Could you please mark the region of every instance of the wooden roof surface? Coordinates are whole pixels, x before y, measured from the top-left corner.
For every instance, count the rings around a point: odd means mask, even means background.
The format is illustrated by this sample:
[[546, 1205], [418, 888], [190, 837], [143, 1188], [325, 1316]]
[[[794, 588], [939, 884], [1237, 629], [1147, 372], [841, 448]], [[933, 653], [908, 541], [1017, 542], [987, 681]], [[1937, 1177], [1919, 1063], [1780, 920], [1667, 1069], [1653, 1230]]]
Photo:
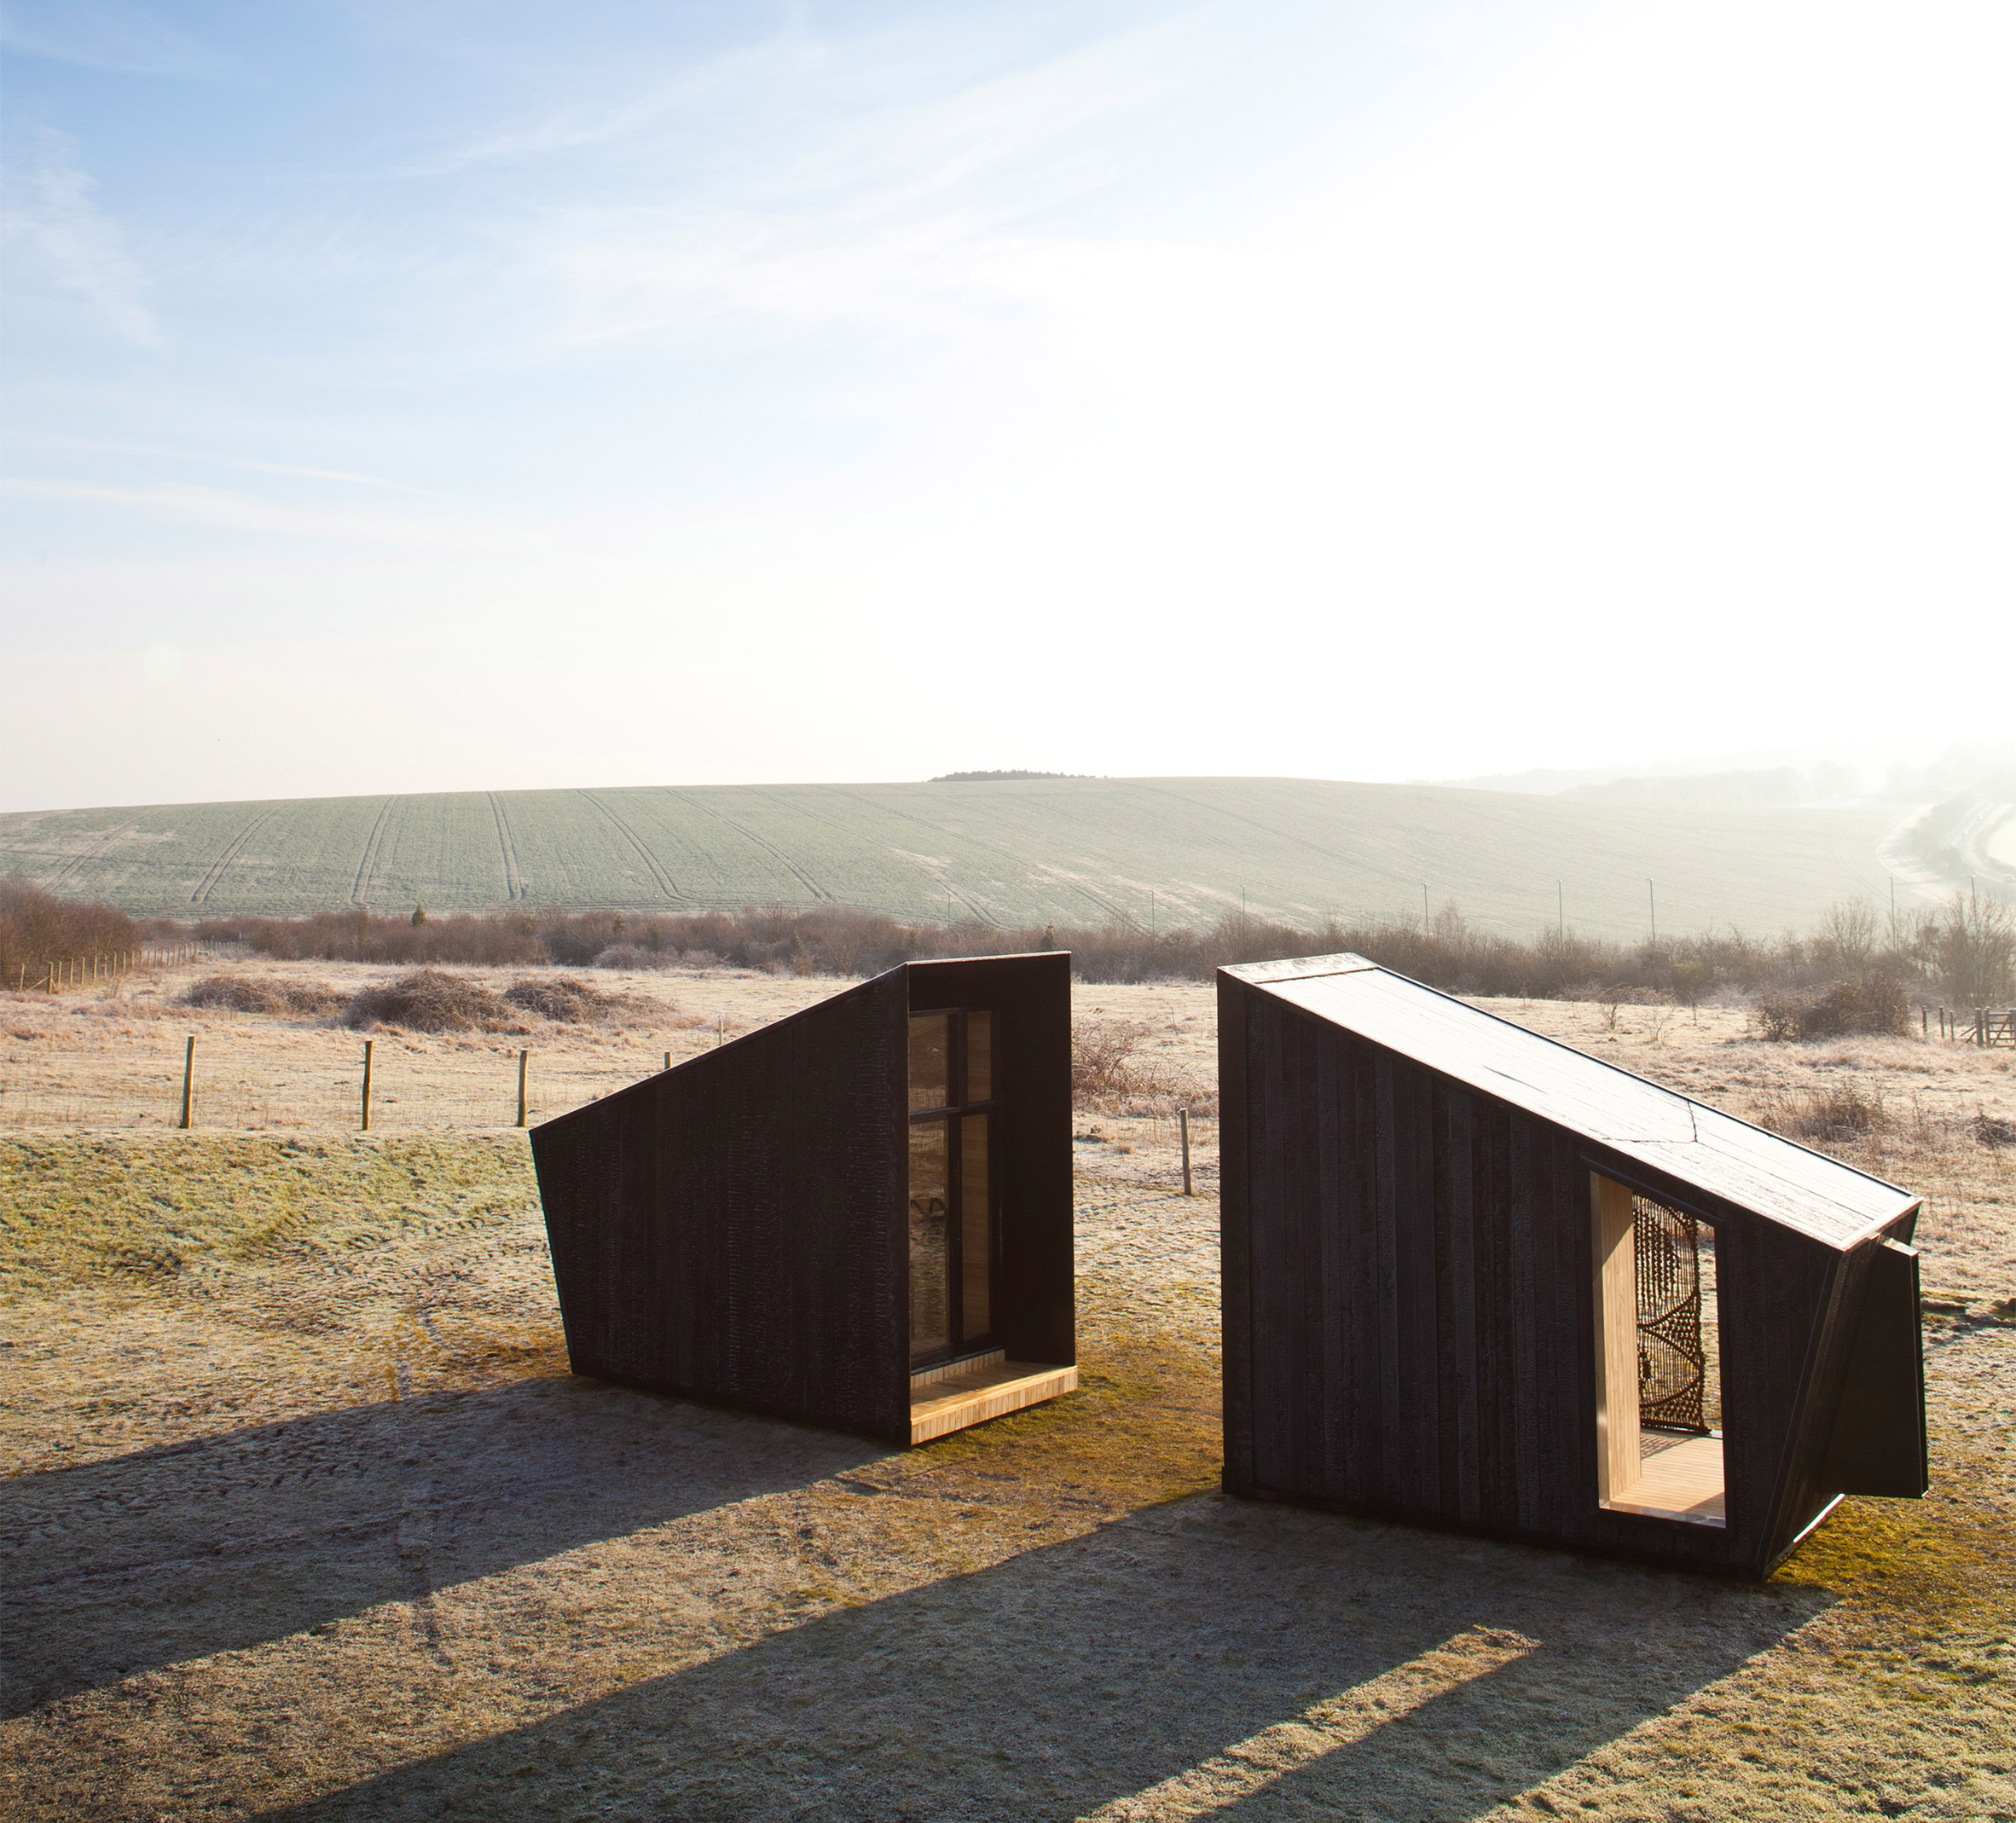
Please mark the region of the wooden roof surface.
[[1247, 986], [1686, 1184], [1828, 1245], [1845, 1248], [1907, 1212], [1919, 1200], [1893, 1186], [1632, 1074], [1393, 973], [1358, 956], [1347, 954], [1235, 966], [1220, 971]]

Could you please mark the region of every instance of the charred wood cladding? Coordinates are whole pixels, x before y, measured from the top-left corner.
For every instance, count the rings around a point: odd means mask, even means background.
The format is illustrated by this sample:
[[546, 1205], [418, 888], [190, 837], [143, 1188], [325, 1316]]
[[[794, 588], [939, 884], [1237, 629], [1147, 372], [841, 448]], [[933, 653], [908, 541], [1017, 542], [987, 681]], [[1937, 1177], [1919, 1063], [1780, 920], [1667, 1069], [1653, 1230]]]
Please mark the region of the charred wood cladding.
[[1229, 968], [1219, 974], [1225, 1483], [1230, 1490], [1742, 1574], [1763, 1575], [1845, 1493], [1917, 1496], [1927, 1486], [1916, 1255], [1909, 1244], [1920, 1204], [1907, 1192], [1349, 955]]
[[572, 1367], [578, 1372], [917, 1444], [1075, 1386], [1069, 1108], [1069, 955], [1046, 954], [908, 964], [537, 1128], [531, 1136]]

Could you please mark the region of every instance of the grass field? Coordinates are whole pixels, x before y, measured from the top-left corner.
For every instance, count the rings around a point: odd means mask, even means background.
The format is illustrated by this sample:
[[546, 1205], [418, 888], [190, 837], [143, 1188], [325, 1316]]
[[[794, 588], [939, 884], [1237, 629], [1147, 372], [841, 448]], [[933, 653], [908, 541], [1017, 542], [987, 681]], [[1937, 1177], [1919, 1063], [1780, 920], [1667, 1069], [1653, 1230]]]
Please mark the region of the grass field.
[[317, 799], [9, 813], [0, 817], [0, 869], [70, 897], [176, 917], [304, 914], [362, 903], [379, 911], [559, 906], [675, 912], [752, 905], [851, 904], [923, 923], [975, 917], [999, 924], [1209, 924], [1243, 902], [1260, 917], [1311, 927], [1326, 916], [1383, 917], [1454, 902], [1473, 923], [1526, 936], [1565, 918], [1584, 934], [1631, 940], [1646, 934], [1654, 880], [1660, 927], [1674, 933], [1732, 923], [1758, 931], [1810, 926], [1830, 903], [1858, 894], [1886, 904], [1889, 885], [1876, 851], [1893, 818], [1880, 808], [1733, 811], [1607, 804], [1444, 788], [1257, 778], [1057, 779], [975, 783], [636, 789]]
[[[2013, 1401], [2016, 1401], [2016, 1150], [1976, 1137], [1974, 1116], [2016, 1117], [2016, 1059], [1897, 1039], [1764, 1045], [1735, 1016], [1567, 1003], [1493, 1003], [1496, 1010], [1739, 1113], [1857, 1089], [1888, 1109], [1845, 1155], [1923, 1193], [1934, 1489], [1922, 1502], [1849, 1499], [1767, 1583], [1749, 1586], [1219, 1496], [1216, 1199], [1170, 1195], [1173, 1156], [1127, 1113], [1075, 1120], [1081, 1392], [911, 1452], [569, 1376], [524, 1136], [503, 1131], [167, 1131], [133, 1072], [147, 1018], [78, 1018], [46, 998], [0, 996], [13, 1050], [50, 1053], [96, 1130], [10, 1130], [0, 1156], [0, 1814], [26, 1819], [460, 1816], [882, 1820], [1490, 1819], [2003, 1818], [2016, 1814]], [[1078, 1014], [1151, 1022], [1179, 1067], [1198, 1068], [1213, 1047], [1211, 992], [1188, 985], [1082, 992]], [[833, 986], [727, 974], [669, 983], [689, 1010], [746, 1028]], [[277, 1047], [330, 1037], [295, 1021], [206, 1015], [203, 1042], [256, 1072], [298, 1069]], [[555, 1033], [585, 1082], [645, 1068], [644, 1035]], [[447, 1087], [464, 1054], [434, 1046], [400, 1068]]]

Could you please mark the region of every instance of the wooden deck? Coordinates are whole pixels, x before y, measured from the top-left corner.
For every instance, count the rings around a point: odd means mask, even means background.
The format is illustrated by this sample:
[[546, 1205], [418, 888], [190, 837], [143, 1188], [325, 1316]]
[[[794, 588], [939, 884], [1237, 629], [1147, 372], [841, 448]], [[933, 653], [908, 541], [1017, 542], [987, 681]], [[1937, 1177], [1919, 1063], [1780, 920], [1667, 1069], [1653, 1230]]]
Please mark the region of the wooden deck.
[[911, 1375], [911, 1443], [914, 1445], [1069, 1392], [1078, 1386], [1077, 1368], [1007, 1361], [998, 1350], [991, 1354], [919, 1371]]
[[1648, 1430], [1642, 1436], [1639, 1479], [1605, 1502], [1611, 1509], [1720, 1527], [1726, 1524], [1723, 1443], [1718, 1437], [1676, 1437]]

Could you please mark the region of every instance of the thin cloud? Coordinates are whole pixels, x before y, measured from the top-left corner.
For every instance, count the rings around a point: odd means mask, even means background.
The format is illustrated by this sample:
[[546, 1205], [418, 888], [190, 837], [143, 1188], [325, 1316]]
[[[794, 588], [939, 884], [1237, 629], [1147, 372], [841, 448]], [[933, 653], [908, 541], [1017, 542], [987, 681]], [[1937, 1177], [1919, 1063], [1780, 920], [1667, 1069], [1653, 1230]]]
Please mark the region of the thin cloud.
[[439, 490], [423, 489], [384, 477], [337, 469], [290, 464], [205, 451], [182, 449], [151, 443], [99, 439], [60, 435], [28, 435], [21, 441], [46, 447], [154, 457], [172, 460], [293, 477], [327, 481], [420, 495], [438, 495]]
[[539, 541], [520, 527], [433, 522], [388, 516], [281, 506], [239, 492], [184, 485], [130, 488], [0, 476], [0, 494], [21, 498], [94, 503], [171, 514], [228, 530], [350, 543], [490, 553], [508, 547], [533, 547]]
[[1104, 189], [1117, 177], [1110, 142], [1127, 121], [1179, 97], [1207, 74], [1202, 13], [1116, 34], [1005, 72], [973, 78], [952, 46], [936, 46], [941, 65], [918, 84], [923, 97], [893, 104], [875, 77], [878, 46], [863, 42], [807, 50], [800, 40], [779, 41], [683, 78], [687, 90], [746, 88], [736, 107], [779, 107], [779, 85], [792, 85], [797, 105], [779, 111], [809, 122], [733, 149], [712, 148], [698, 167], [662, 152], [661, 140], [692, 133], [693, 123], [661, 92], [592, 118], [576, 114], [468, 149], [469, 157], [518, 154], [632, 136], [681, 177], [634, 200], [547, 208], [490, 229], [520, 268], [558, 282], [571, 307], [564, 342], [603, 343], [736, 315], [794, 324], [844, 322], [901, 333], [950, 328], [1028, 302], [1014, 275], [1038, 263], [1055, 236], [1023, 224]]
[[113, 72], [174, 78], [214, 78], [229, 73], [229, 66], [212, 51], [173, 26], [141, 8], [110, 0], [60, 0], [60, 3], [10, 5], [0, 19], [0, 45], [18, 53]]
[[95, 183], [78, 162], [74, 141], [47, 128], [32, 136], [25, 164], [9, 187], [12, 195], [0, 208], [0, 248], [5, 248], [19, 283], [24, 276], [56, 293], [82, 300], [104, 332], [144, 348], [160, 345], [161, 335], [146, 302], [145, 275], [127, 251], [120, 228], [94, 201]]

